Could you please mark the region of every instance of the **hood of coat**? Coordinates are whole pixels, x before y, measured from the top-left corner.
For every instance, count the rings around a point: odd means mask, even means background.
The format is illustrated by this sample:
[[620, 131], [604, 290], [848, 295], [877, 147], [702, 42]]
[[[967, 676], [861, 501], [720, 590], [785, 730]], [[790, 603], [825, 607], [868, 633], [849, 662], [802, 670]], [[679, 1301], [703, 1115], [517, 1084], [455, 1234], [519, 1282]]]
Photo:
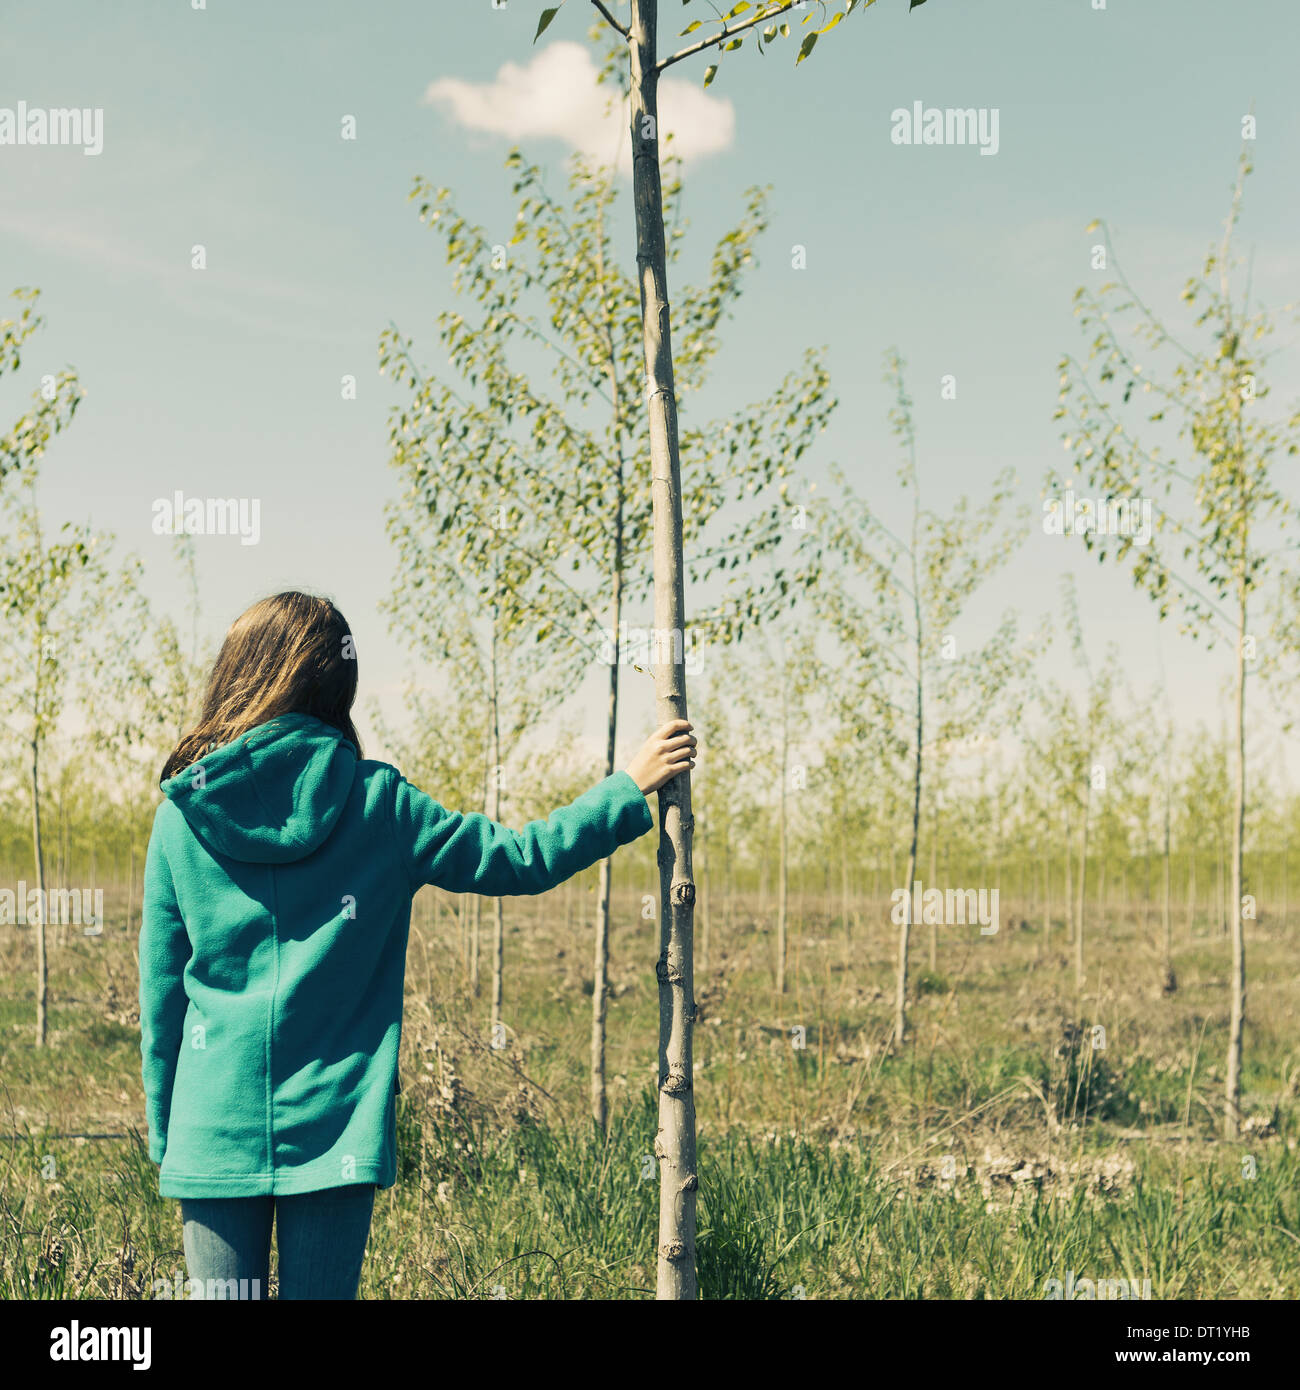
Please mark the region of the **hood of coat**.
[[210, 848], [232, 859], [255, 863], [286, 863], [307, 857], [320, 847], [336, 826], [352, 788], [358, 755], [352, 743], [339, 731], [310, 715], [294, 713], [277, 717], [210, 751], [198, 762], [161, 784], [162, 793], [178, 808], [197, 837]]

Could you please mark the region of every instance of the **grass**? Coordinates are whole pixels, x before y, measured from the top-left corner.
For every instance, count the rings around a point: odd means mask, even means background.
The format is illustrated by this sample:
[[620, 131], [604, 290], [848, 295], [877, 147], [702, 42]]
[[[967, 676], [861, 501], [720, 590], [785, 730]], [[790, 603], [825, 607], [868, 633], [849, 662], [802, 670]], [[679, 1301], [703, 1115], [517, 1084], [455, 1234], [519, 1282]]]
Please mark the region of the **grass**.
[[[1294, 945], [1279, 927], [1253, 923], [1245, 1101], [1252, 1128], [1241, 1144], [1223, 1144], [1220, 1133], [1228, 944], [1215, 937], [1180, 944], [1177, 994], [1162, 997], [1159, 955], [1137, 909], [1090, 926], [1090, 986], [1077, 996], [1063, 929], [1048, 948], [1032, 928], [982, 939], [949, 929], [934, 972], [916, 969], [909, 1044], [890, 1052], [892, 928], [860, 930], [852, 938], [808, 902], [791, 932], [791, 992], [778, 999], [771, 988], [772, 939], [761, 904], [743, 903], [731, 928], [713, 922], [714, 960], [697, 972], [696, 1096], [700, 1130], [698, 1272], [704, 1298], [1041, 1298], [1053, 1278], [1150, 1280], [1152, 1298], [1295, 1298], [1300, 1290], [1300, 1189]], [[604, 1135], [585, 1117], [590, 982], [587, 935], [544, 901], [508, 905], [505, 1050], [487, 1046], [485, 1006], [467, 990], [454, 921], [427, 892], [412, 927], [399, 1105], [399, 1183], [378, 1196], [362, 1286], [363, 1298], [652, 1298], [657, 1218], [654, 944], [628, 900], [614, 938], [609, 1050], [611, 1121]], [[120, 926], [51, 946], [51, 1046], [32, 1047], [31, 931], [0, 927], [7, 993], [0, 997], [0, 1096], [8, 1135], [0, 1162], [0, 1297], [146, 1298], [184, 1271], [178, 1203], [160, 1197], [143, 1142], [132, 937]]]

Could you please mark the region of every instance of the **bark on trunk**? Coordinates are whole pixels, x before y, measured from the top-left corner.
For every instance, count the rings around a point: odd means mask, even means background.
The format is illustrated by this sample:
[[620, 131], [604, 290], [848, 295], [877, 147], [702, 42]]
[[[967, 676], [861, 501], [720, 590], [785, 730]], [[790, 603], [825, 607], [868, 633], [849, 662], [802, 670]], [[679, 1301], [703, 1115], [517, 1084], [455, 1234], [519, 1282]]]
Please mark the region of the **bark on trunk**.
[[1189, 854], [1188, 908], [1187, 915], [1187, 925], [1189, 941], [1194, 935], [1194, 926], [1196, 891], [1195, 847]]
[[699, 887], [701, 918], [701, 960], [703, 968], [707, 971], [710, 961], [711, 939], [711, 906], [708, 840], [708, 817], [701, 823], [701, 869]]
[[36, 992], [36, 1045], [43, 1048], [47, 1041], [47, 1007], [48, 973], [46, 930], [46, 899], [42, 830], [40, 810], [39, 738], [34, 735], [30, 745], [30, 769], [32, 804], [33, 847], [39, 907], [39, 920], [36, 924], [37, 971]]
[[[483, 898], [476, 895], [473, 902], [470, 943], [470, 984], [473, 997], [478, 998], [481, 991], [481, 970], [480, 966]], [[491, 814], [489, 790], [492, 761], [492, 746], [491, 727], [490, 722], [484, 742], [484, 758], [482, 804], [482, 812], [486, 816]], [[493, 715], [490, 706], [489, 721]]]
[[1165, 992], [1172, 993], [1176, 990], [1177, 984], [1172, 958], [1172, 876], [1171, 843], [1172, 791], [1170, 783], [1167, 778], [1165, 790], [1162, 903], [1162, 925], [1165, 972]]
[[1225, 1139], [1234, 1140], [1240, 1135], [1241, 1116], [1240, 1109], [1245, 1000], [1244, 925], [1242, 915], [1245, 794], [1245, 668], [1244, 645], [1246, 633], [1247, 607], [1244, 582], [1239, 581], [1238, 635], [1235, 680], [1235, 760], [1232, 859], [1232, 961], [1230, 1019], [1225, 1088]]
[[[600, 864], [594, 952], [591, 1049], [591, 1111], [594, 1122], [603, 1132], [607, 1119], [606, 1065], [605, 1067], [612, 858], [605, 858]], [[607, 712], [607, 732], [605, 777], [614, 773], [618, 710], [619, 636], [621, 617], [621, 574], [616, 569], [611, 613], [613, 626], [614, 659], [611, 665]]]
[[842, 926], [847, 940], [851, 933], [850, 920], [850, 897], [847, 848], [847, 838], [841, 834], [840, 843], [840, 890]]
[[1091, 789], [1091, 769], [1085, 769], [1085, 792], [1082, 813], [1082, 825], [1077, 895], [1075, 954], [1076, 989], [1082, 993], [1085, 980], [1084, 949], [1085, 897]]
[[[501, 813], [501, 759], [498, 676], [497, 663], [497, 628], [495, 608], [492, 615], [490, 663], [490, 703], [492, 726], [492, 819], [499, 822]], [[491, 1007], [491, 1039], [493, 1046], [503, 1046], [502, 1016], [504, 949], [504, 916], [502, 898], [493, 899], [494, 909], [493, 969]]]
[[776, 989], [778, 996], [786, 993], [788, 909], [788, 827], [787, 790], [788, 768], [788, 715], [785, 684], [785, 670], [781, 670], [781, 740], [779, 818], [777, 939]]
[[[657, 80], [657, 0], [631, 0], [629, 28], [633, 185], [650, 444], [654, 546], [654, 671], [657, 715], [661, 722], [688, 717], [685, 683], [685, 621], [680, 468], [658, 145]], [[677, 775], [659, 791], [660, 837], [659, 1073], [660, 1095], [656, 1153], [660, 1163], [660, 1209], [656, 1296], [662, 1300], [693, 1300], [698, 1296], [695, 1256], [697, 1183], [692, 1038], [696, 1010], [693, 989], [693, 915], [695, 896], [691, 859], [692, 823], [689, 772]]]
[[[938, 835], [937, 812], [932, 825], [932, 834], [930, 864], [930, 875], [931, 883], [927, 886], [931, 888], [937, 887], [937, 865]], [[932, 974], [937, 972], [937, 960], [938, 928], [937, 921], [932, 921], [930, 925], [929, 950], [929, 967]]]
[[1073, 851], [1071, 835], [1071, 818], [1068, 802], [1065, 809], [1064, 860], [1064, 886], [1067, 941], [1073, 942], [1075, 925], [1073, 887]]
[[1227, 935], [1227, 914], [1224, 893], [1224, 849], [1222, 835], [1220, 834], [1217, 847], [1218, 858], [1217, 862], [1216, 895], [1217, 913], [1219, 918], [1221, 935]]
[[918, 543], [919, 495], [913, 457], [912, 463], [914, 502], [911, 559], [914, 605], [915, 639], [915, 758], [912, 817], [903, 921], [900, 928], [894, 1027], [894, 1044], [901, 1047], [906, 1039], [906, 1017], [909, 952], [921, 810], [923, 745], [923, 635], [917, 548]]
[[1050, 877], [1050, 859], [1045, 842], [1042, 858], [1044, 908], [1043, 913], [1043, 931], [1041, 939], [1042, 950], [1045, 954], [1050, 948], [1050, 940], [1052, 925], [1051, 888]]

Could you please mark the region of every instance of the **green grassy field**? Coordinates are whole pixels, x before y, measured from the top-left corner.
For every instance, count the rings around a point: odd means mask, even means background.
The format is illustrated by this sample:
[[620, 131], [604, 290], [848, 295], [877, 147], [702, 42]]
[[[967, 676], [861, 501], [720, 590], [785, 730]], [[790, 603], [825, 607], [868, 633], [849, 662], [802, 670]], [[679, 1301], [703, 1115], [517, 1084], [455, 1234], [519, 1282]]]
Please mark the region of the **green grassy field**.
[[[1230, 1146], [1218, 1138], [1227, 1019], [1228, 940], [1204, 926], [1177, 942], [1178, 992], [1166, 996], [1154, 925], [1136, 908], [1089, 923], [1090, 987], [1076, 999], [1065, 931], [1057, 922], [1050, 944], [1012, 908], [995, 938], [946, 927], [933, 972], [917, 942], [912, 1040], [888, 1052], [894, 940], [885, 905], [860, 905], [867, 925], [852, 932], [808, 898], [792, 919], [790, 993], [778, 1000], [772, 989], [773, 936], [757, 901], [742, 900], [711, 930], [712, 961], [697, 966], [696, 1099], [700, 1130], [700, 1282], [704, 1298], [1044, 1298], [1055, 1280], [1125, 1281], [1150, 1298], [1294, 1298], [1300, 1295], [1300, 1043], [1295, 1026], [1300, 992], [1290, 934], [1265, 920], [1251, 925], [1244, 1095], [1248, 1137]], [[360, 1294], [365, 1298], [653, 1298], [658, 1181], [655, 1163], [656, 935], [627, 898], [616, 906], [609, 1015], [610, 1127], [601, 1136], [587, 1117], [591, 974], [589, 932], [575, 923], [566, 931], [558, 897], [508, 902], [505, 989], [508, 1047], [488, 1046], [486, 997], [470, 999], [450, 900], [427, 889], [418, 902], [409, 954], [399, 1111], [399, 1184], [379, 1195]], [[0, 1004], [0, 1086], [5, 1146], [0, 1176], [0, 1294], [7, 1298], [150, 1298], [185, 1275], [178, 1202], [160, 1198], [144, 1147], [133, 941], [110, 902], [110, 927], [97, 939], [50, 929], [51, 1045], [33, 1048], [33, 931], [0, 926], [5, 985]]]

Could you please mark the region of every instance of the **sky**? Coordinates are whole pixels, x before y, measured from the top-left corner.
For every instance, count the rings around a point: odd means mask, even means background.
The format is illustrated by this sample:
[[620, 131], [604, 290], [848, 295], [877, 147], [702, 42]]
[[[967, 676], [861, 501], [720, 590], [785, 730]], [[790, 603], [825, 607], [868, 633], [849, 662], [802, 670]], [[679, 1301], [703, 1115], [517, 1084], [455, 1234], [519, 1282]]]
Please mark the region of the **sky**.
[[[479, 224], [507, 232], [513, 212], [503, 161], [513, 143], [544, 165], [557, 192], [573, 149], [613, 153], [621, 131], [603, 120], [586, 3], [570, 0], [537, 44], [535, 0], [389, 0], [384, 4], [172, 0], [162, 4], [8, 0], [0, 33], [0, 107], [102, 109], [102, 148], [0, 145], [0, 288], [39, 285], [46, 322], [17, 381], [0, 381], [0, 419], [13, 419], [40, 372], [75, 365], [86, 393], [78, 418], [47, 457], [40, 497], [51, 520], [88, 520], [144, 559], [151, 598], [179, 616], [182, 592], [167, 539], [153, 534], [154, 502], [174, 495], [258, 498], [260, 538], [197, 537], [204, 633], [214, 640], [255, 597], [291, 586], [330, 594], [349, 616], [361, 656], [362, 693], [401, 723], [400, 690], [408, 673], [429, 678], [378, 610], [394, 578], [382, 507], [396, 491], [386, 440], [394, 389], [377, 371], [378, 334], [393, 322], [434, 360], [436, 314], [453, 301], [439, 246], [406, 199], [416, 175], [448, 187]], [[808, 346], [825, 345], [840, 409], [805, 467], [819, 479], [834, 460], [889, 513], [897, 465], [881, 363], [891, 345], [907, 360], [925, 499], [940, 510], [1012, 466], [1035, 521], [1021, 550], [979, 601], [987, 621], [1012, 604], [1030, 621], [1053, 608], [1062, 574], [1076, 574], [1093, 660], [1110, 645], [1136, 689], [1166, 678], [1178, 722], [1220, 724], [1227, 651], [1206, 654], [1165, 624], [1123, 570], [1101, 569], [1075, 538], [1045, 535], [1039, 525], [1043, 477], [1065, 460], [1055, 409], [1058, 360], [1084, 346], [1070, 308], [1074, 288], [1095, 281], [1088, 222], [1105, 217], [1126, 272], [1156, 310], [1178, 313], [1178, 293], [1222, 228], [1247, 112], [1258, 121], [1240, 243], [1252, 253], [1254, 298], [1275, 307], [1300, 298], [1300, 123], [1293, 66], [1300, 23], [1285, 0], [1225, 6], [1205, 0], [1040, 0], [1036, 3], [881, 0], [840, 24], [796, 70], [793, 43], [729, 53], [706, 91], [703, 56], [675, 65], [663, 81], [660, 112], [686, 162], [684, 210], [691, 226], [676, 276], [698, 281], [717, 237], [740, 217], [747, 187], [770, 184], [770, 227], [714, 368], [709, 413], [721, 415], [773, 387]], [[896, 144], [894, 112], [917, 104], [997, 112], [996, 154], [975, 146]], [[594, 750], [604, 709], [598, 670], [564, 717]], [[653, 710], [643, 682], [630, 692], [625, 742], [649, 732]], [[675, 32], [710, 10], [663, 3], [661, 49], [682, 45]], [[1276, 362], [1276, 396], [1300, 397], [1295, 349]], [[619, 215], [627, 265], [634, 260], [629, 181], [621, 181]]]

